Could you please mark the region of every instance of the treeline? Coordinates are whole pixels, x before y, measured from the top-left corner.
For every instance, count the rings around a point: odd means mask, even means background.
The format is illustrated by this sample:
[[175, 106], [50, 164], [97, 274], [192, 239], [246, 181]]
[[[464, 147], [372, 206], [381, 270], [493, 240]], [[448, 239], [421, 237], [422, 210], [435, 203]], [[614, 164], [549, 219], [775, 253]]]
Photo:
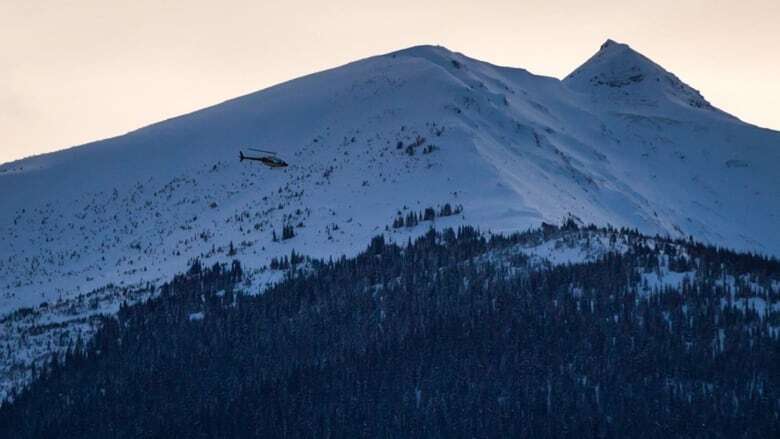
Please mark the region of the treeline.
[[[143, 304], [122, 307], [116, 318], [107, 318], [94, 340], [74, 347], [65, 358], [44, 367], [33, 384], [0, 410], [0, 431], [16, 438], [79, 437], [186, 437], [190, 438], [293, 437], [776, 437], [780, 431], [780, 345], [777, 310], [761, 312], [730, 302], [734, 292], [721, 281], [725, 276], [752, 277], [756, 284], [740, 293], [777, 304], [771, 285], [780, 281], [780, 265], [776, 260], [680, 241], [653, 241], [632, 231], [581, 229], [572, 224], [507, 236], [487, 236], [470, 227], [428, 233], [403, 248], [377, 236], [360, 256], [329, 261], [312, 261], [306, 274], [291, 270], [286, 280], [258, 297], [234, 291], [241, 278], [241, 265], [196, 267], [163, 287], [160, 296]], [[509, 268], [494, 256], [516, 244], [538, 242], [549, 238], [584, 239], [594, 231], [632, 246], [625, 254], [610, 253], [594, 263], [540, 267], [518, 252]], [[705, 276], [696, 276], [678, 288], [667, 286], [649, 295], [638, 292], [641, 272], [655, 269], [659, 253], [683, 246]]]

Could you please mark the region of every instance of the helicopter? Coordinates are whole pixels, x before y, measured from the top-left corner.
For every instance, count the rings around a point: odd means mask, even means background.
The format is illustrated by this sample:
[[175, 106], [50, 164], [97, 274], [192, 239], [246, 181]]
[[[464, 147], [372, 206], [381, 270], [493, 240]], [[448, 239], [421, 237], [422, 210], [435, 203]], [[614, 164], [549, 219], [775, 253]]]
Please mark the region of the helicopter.
[[256, 152], [264, 153], [264, 155], [256, 156], [247, 156], [243, 154], [243, 151], [240, 151], [240, 161], [248, 160], [257, 161], [262, 163], [270, 168], [283, 168], [289, 166], [286, 162], [281, 159], [277, 157], [275, 152], [263, 150], [252, 148], [247, 148], [248, 150]]

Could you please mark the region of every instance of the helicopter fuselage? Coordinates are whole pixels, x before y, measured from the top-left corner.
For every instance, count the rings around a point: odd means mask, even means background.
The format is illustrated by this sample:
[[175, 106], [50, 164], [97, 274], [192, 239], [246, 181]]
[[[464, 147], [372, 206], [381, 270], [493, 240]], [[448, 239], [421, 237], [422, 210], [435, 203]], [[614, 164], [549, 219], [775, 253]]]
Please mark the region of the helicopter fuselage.
[[260, 157], [246, 156], [241, 151], [240, 156], [240, 161], [247, 160], [258, 161], [271, 168], [281, 168], [286, 167], [289, 165], [282, 160], [276, 157], [270, 156], [258, 156]]

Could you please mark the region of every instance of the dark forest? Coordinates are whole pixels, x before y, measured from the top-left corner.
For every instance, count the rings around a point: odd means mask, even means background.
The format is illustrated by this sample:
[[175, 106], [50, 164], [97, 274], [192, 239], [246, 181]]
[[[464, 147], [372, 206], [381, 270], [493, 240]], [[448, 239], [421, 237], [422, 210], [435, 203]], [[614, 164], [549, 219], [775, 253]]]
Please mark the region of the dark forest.
[[[774, 285], [780, 282], [779, 261], [693, 243], [646, 237], [629, 230], [582, 228], [569, 224], [507, 236], [487, 235], [468, 227], [429, 233], [401, 247], [377, 236], [358, 257], [324, 261], [296, 256], [271, 264], [285, 270], [285, 279], [259, 296], [242, 292], [242, 264], [203, 266], [200, 262], [159, 288], [159, 294], [144, 303], [122, 307], [117, 316], [106, 317], [94, 339], [76, 343], [66, 354], [39, 368], [35, 381], [0, 408], [0, 433], [15, 438], [424, 437], [777, 437], [780, 430], [780, 317]], [[519, 249], [523, 244], [559, 237], [585, 241], [596, 233], [629, 243], [626, 253], [609, 252], [592, 262], [558, 265], [536, 263]], [[679, 286], [660, 286], [642, 293], [642, 274], [659, 270], [664, 259], [672, 271], [696, 273]], [[768, 304], [762, 311], [746, 306], [751, 300]]]

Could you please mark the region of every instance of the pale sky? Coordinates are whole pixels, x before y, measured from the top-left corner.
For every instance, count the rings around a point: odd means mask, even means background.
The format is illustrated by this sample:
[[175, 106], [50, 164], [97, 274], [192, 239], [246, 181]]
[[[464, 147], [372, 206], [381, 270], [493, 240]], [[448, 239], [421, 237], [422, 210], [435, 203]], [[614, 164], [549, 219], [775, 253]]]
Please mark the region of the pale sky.
[[0, 163], [125, 133], [141, 126], [201, 108], [293, 78], [363, 58], [419, 44], [436, 44], [494, 64], [525, 68], [534, 73], [562, 78], [592, 55], [608, 37], [628, 44], [679, 76], [717, 106], [752, 124], [780, 130], [780, 0], [755, 0], [564, 1], [547, 0], [415, 1], [240, 1], [0, 0]]

